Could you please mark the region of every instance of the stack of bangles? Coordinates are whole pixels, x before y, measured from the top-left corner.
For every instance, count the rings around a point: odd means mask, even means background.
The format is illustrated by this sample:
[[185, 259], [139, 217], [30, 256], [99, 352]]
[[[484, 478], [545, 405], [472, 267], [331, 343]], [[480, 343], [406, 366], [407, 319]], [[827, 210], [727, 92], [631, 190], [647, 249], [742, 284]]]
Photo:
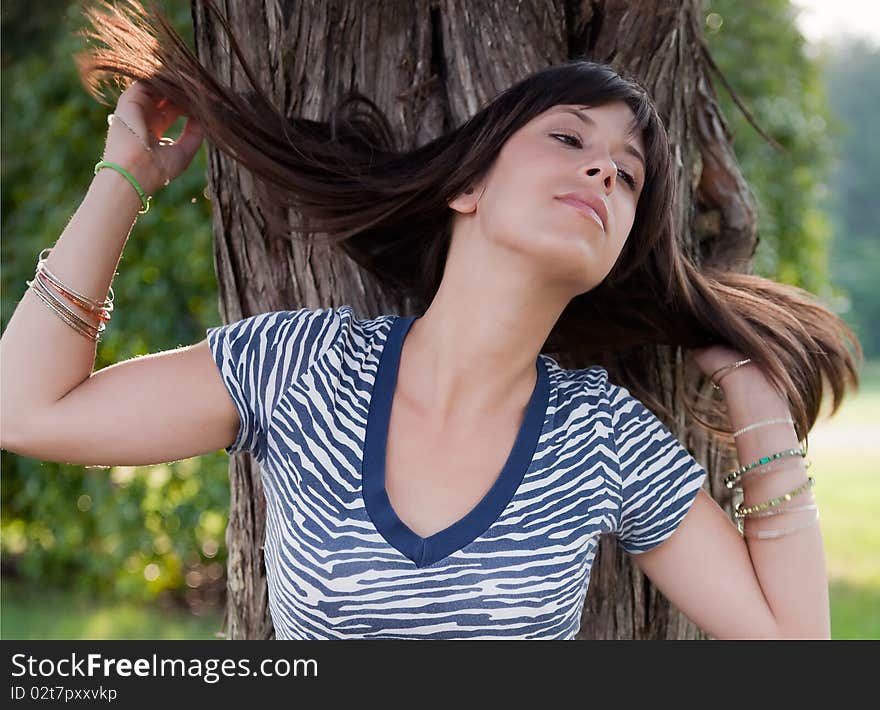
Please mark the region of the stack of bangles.
[[[65, 285], [46, 268], [46, 254], [52, 250], [48, 248], [40, 252], [34, 280], [26, 282], [29, 288], [54, 312], [67, 324], [82, 335], [96, 342], [101, 340], [100, 335], [106, 328], [106, 324], [111, 318], [114, 297], [112, 285], [109, 290], [110, 296], [102, 302], [95, 301]], [[80, 307], [90, 313], [97, 315], [100, 323], [96, 326], [85, 320], [69, 306], [68, 302]]]
[[[813, 477], [807, 477], [806, 483], [778, 497], [746, 507], [741, 503], [737, 504], [734, 514], [739, 532], [747, 537], [764, 539], [780, 537], [815, 525], [819, 519], [819, 511], [815, 502], [804, 505], [785, 505], [795, 497], [809, 491], [815, 483]], [[764, 475], [782, 469], [785, 464], [773, 464], [778, 460], [798, 456], [805, 459], [807, 452], [806, 448], [790, 449], [770, 454], [728, 473], [723, 480], [728, 489], [738, 488], [742, 492], [741, 482], [748, 476]], [[782, 529], [753, 531], [744, 531], [745, 520], [764, 518], [814, 509], [815, 513], [808, 522]], [[780, 423], [795, 424], [791, 417], [770, 419], [754, 423], [733, 433], [734, 439], [746, 432], [763, 426]], [[715, 376], [720, 372], [729, 371], [751, 362], [750, 357], [717, 369], [710, 377], [714, 389], [721, 389]], [[811, 461], [804, 461], [806, 469], [810, 467]], [[801, 462], [795, 462], [799, 467]]]
[[[101, 342], [100, 334], [106, 330], [106, 322], [110, 320], [115, 296], [111, 285], [108, 298], [99, 302], [79, 293], [62, 283], [60, 279], [49, 271], [45, 264], [50, 248], [40, 251], [34, 279], [26, 282], [29, 288], [64, 322], [79, 333], [95, 342]], [[102, 168], [112, 168], [122, 174], [133, 186], [141, 200], [143, 209], [138, 212], [142, 214], [148, 211], [151, 197], [147, 197], [133, 175], [118, 164], [107, 161], [99, 161], [94, 167], [94, 175]], [[96, 326], [84, 319], [67, 304], [71, 303], [98, 317], [100, 323]], [[109, 114], [108, 123], [113, 123], [114, 114]], [[131, 130], [120, 118], [114, 117], [127, 128]], [[148, 150], [153, 150], [138, 136]], [[164, 185], [169, 184], [170, 180], [166, 179]], [[160, 143], [170, 139], [163, 138]]]

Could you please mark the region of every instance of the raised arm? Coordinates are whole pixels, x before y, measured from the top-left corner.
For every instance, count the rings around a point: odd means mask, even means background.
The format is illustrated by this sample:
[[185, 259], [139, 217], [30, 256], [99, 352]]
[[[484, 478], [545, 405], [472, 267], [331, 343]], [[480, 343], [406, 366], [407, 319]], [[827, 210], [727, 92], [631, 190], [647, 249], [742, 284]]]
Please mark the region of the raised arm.
[[[30, 456], [76, 463], [100, 463], [110, 452], [99, 449], [109, 418], [132, 426], [131, 430], [114, 432], [125, 440], [160, 434], [159, 419], [173, 423], [177, 417], [210, 427], [195, 449], [213, 450], [226, 442], [238, 417], [211, 359], [206, 343], [113, 366], [92, 375], [96, 351], [96, 340], [71, 326], [41, 298], [33, 286], [25, 291], [0, 340], [0, 438], [3, 447]], [[99, 301], [108, 293], [121, 253], [142, 203], [134, 187], [122, 173], [109, 167], [98, 170], [82, 203], [45, 260], [46, 269], [69, 289]], [[115, 112], [118, 117], [109, 128], [103, 159], [124, 167], [148, 195], [186, 169], [202, 142], [197, 125], [190, 121], [177, 143], [159, 145], [158, 139], [180, 114], [171, 105], [153, 97], [135, 82], [120, 97]], [[193, 445], [182, 447], [171, 438], [152, 451], [142, 449], [113, 450], [111, 458], [135, 458], [140, 463], [170, 459], [169, 454], [193, 455]], [[100, 316], [64, 300], [80, 319], [97, 328]], [[211, 412], [185, 409], [213, 405]], [[199, 394], [204, 405], [190, 403]]]

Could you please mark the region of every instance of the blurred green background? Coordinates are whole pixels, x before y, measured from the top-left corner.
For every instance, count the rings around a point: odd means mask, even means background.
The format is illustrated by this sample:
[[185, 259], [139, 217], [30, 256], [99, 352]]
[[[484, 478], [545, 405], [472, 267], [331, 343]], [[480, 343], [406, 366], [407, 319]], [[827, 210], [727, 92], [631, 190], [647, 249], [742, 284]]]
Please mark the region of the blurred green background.
[[[880, 183], [880, 142], [867, 130], [880, 112], [880, 49], [848, 38], [835, 43], [808, 44], [798, 31], [790, 0], [747, 3], [704, 1], [705, 32], [715, 60], [757, 121], [786, 150], [780, 154], [754, 132], [722, 87], [718, 89], [734, 138], [734, 147], [760, 207], [760, 238], [755, 273], [809, 289], [842, 316], [858, 333], [867, 357], [863, 389], [810, 433], [810, 452], [831, 583], [833, 638], [880, 639], [880, 531], [875, 512], [880, 509], [876, 412], [880, 411], [880, 328], [880, 290], [876, 285], [880, 254], [878, 202], [870, 192]], [[225, 589], [228, 459], [222, 452], [158, 466], [91, 468], [38, 461], [3, 451], [0, 456], [0, 637], [7, 639], [215, 638], [221, 626]], [[102, 151], [110, 108], [88, 97], [79, 82], [71, 55], [86, 46], [74, 31], [83, 25], [77, 5], [66, 0], [5, 1], [2, 8], [2, 243], [0, 249], [3, 329], [33, 276], [38, 252], [54, 243], [85, 194]], [[202, 149], [186, 173], [156, 195], [148, 213], [138, 217], [113, 282], [118, 307], [98, 349], [96, 369], [136, 356], [198, 342], [220, 320], [213, 264], [210, 204], [204, 195], [206, 160]], [[185, 0], [163, 2], [178, 31], [193, 45], [189, 2]], [[175, 138], [183, 128], [183, 118], [166, 133]]]

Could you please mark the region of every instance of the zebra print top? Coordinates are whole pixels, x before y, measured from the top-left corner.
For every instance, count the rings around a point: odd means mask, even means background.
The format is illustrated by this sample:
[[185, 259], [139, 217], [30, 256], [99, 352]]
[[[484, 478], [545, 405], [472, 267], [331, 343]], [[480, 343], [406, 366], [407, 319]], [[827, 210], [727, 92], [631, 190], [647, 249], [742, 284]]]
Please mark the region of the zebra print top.
[[271, 616], [278, 639], [572, 639], [578, 631], [599, 536], [610, 533], [628, 554], [643, 553], [670, 537], [684, 517], [706, 477], [705, 470], [650, 410], [623, 387], [609, 382], [607, 370], [598, 366], [569, 371], [542, 353], [535, 362], [539, 377], [511, 452], [494, 486], [464, 518], [426, 539], [415, 534], [396, 515], [384, 490], [385, 441], [402, 342], [415, 317], [390, 315], [360, 320], [348, 304], [335, 308], [287, 310], [261, 314], [206, 330], [210, 349], [242, 423], [227, 453], [250, 452], [259, 464], [267, 507], [264, 549]]

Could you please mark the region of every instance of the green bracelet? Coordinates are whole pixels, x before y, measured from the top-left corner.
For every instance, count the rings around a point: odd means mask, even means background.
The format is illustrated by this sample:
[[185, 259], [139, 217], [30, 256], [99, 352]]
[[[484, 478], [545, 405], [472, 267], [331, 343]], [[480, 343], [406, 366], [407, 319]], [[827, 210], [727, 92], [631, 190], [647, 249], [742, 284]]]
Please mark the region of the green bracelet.
[[126, 170], [119, 165], [108, 161], [100, 161], [95, 165], [94, 172], [95, 176], [101, 168], [106, 167], [114, 168], [122, 174], [132, 185], [137, 192], [144, 208], [137, 212], [144, 215], [149, 209], [151, 196], [149, 197], [145, 196], [144, 192], [133, 176]]
[[743, 475], [756, 467], [770, 462], [783, 457], [798, 455], [796, 456], [806, 457], [807, 453], [806, 448], [800, 449], [792, 449], [783, 451], [767, 456], [761, 458], [754, 462], [733, 471], [726, 475], [724, 479], [724, 483], [728, 489], [732, 489]]

